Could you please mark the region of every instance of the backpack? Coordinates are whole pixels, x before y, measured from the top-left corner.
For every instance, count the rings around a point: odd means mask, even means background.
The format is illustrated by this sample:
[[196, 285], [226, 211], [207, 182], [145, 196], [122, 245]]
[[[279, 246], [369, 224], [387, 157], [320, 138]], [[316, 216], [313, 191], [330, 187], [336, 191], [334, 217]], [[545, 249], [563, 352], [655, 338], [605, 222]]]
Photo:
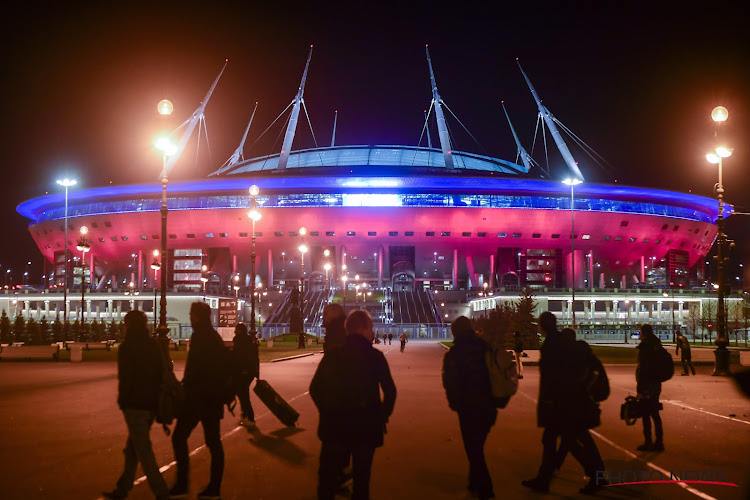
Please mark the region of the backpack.
[[170, 431], [168, 427], [179, 415], [185, 400], [185, 394], [183, 385], [176, 377], [171, 369], [167, 368], [163, 373], [158, 396], [156, 418], [156, 422], [162, 425], [166, 435], [170, 436]]
[[489, 374], [491, 391], [496, 408], [505, 408], [511, 397], [517, 392], [518, 386], [518, 376], [515, 361], [512, 354], [503, 348], [499, 348], [489, 347], [485, 355], [485, 359]]
[[664, 382], [672, 378], [674, 374], [674, 363], [672, 357], [664, 347], [660, 345], [656, 350], [655, 361], [655, 375], [659, 382]]
[[590, 354], [588, 372], [586, 385], [587, 389], [587, 392], [593, 400], [593, 401], [598, 403], [607, 399], [610, 394], [610, 387], [608, 377], [602, 363], [596, 355], [592, 353]]

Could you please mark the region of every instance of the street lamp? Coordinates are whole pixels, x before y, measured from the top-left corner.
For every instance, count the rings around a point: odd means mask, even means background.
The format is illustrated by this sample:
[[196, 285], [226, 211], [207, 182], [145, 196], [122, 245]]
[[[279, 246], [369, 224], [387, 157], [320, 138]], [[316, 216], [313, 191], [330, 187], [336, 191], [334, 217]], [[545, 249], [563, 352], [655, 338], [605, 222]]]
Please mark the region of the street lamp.
[[251, 276], [251, 311], [250, 334], [254, 339], [256, 335], [255, 295], [256, 265], [256, 236], [255, 225], [257, 221], [261, 219], [261, 213], [256, 207], [256, 198], [259, 193], [259, 188], [257, 185], [253, 185], [249, 188], [249, 192], [251, 199], [251, 209], [247, 214], [252, 222], [252, 231]]
[[[168, 341], [169, 328], [167, 324], [167, 300], [166, 296], [167, 282], [168, 257], [167, 244], [167, 185], [168, 181], [167, 174], [167, 162], [168, 158], [176, 153], [177, 147], [168, 137], [160, 137], [155, 144], [156, 148], [163, 152], [162, 174], [161, 178], [162, 188], [161, 227], [161, 265], [165, 268], [160, 277], [160, 284], [161, 292], [160, 305], [159, 324], [156, 331], [160, 341], [166, 348]], [[163, 109], [172, 109], [171, 102], [170, 104]], [[160, 106], [160, 114], [168, 114], [172, 111], [165, 113], [162, 112]]]
[[65, 178], [55, 182], [65, 188], [65, 197], [64, 220], [65, 227], [64, 230], [65, 234], [64, 249], [64, 262], [63, 277], [64, 281], [63, 285], [64, 295], [64, 302], [63, 306], [64, 312], [64, 319], [63, 330], [64, 340], [67, 340], [67, 299], [68, 277], [68, 188], [77, 184], [77, 180]]
[[326, 273], [325, 279], [326, 277], [326, 290], [327, 292], [330, 288], [329, 279], [329, 272], [331, 268], [331, 264], [330, 263], [326, 263], [324, 266], [324, 269]]
[[201, 277], [200, 279], [202, 283], [204, 300], [205, 301], [206, 290], [206, 286], [208, 281], [207, 273], [208, 269], [208, 266], [204, 264], [201, 269]]
[[301, 291], [304, 295], [305, 288], [304, 283], [305, 285], [304, 258], [304, 254], [308, 251], [308, 247], [304, 243], [304, 237], [308, 230], [304, 227], [299, 228], [299, 233], [301, 237], [301, 243], [298, 249], [301, 253]]
[[86, 253], [90, 250], [90, 245], [86, 236], [88, 232], [88, 228], [85, 226], [80, 227], [80, 238], [77, 244], [77, 249], [82, 252], [81, 265], [82, 278], [81, 285], [81, 324], [85, 323], [85, 318], [84, 314], [85, 306], [85, 291], [86, 287], [85, 264]]
[[562, 181], [563, 183], [570, 186], [571, 190], [571, 237], [571, 271], [572, 293], [571, 309], [572, 315], [572, 325], [573, 329], [576, 329], [575, 296], [575, 242], [574, 219], [575, 208], [574, 205], [574, 190], [575, 186], [580, 184], [584, 181], [576, 178], [568, 178]]
[[[724, 248], [726, 241], [726, 235], [724, 231], [724, 218], [723, 213], [724, 205], [723, 198], [724, 192], [722, 174], [723, 159], [731, 156], [733, 150], [720, 144], [714, 151], [707, 154], [706, 158], [710, 163], [718, 165], [718, 182], [715, 187], [718, 201], [718, 211], [717, 226], [718, 230], [717, 241], [717, 253], [716, 257], [718, 280], [717, 320], [718, 324], [715, 355], [715, 367], [712, 376], [730, 376], [729, 362], [728, 339], [726, 324], [725, 297], [726, 288], [725, 283], [725, 266], [728, 259], [724, 257]], [[718, 123], [724, 122], [728, 117], [728, 111], [723, 106], [717, 106], [711, 113], [712, 119]]]
[[154, 270], [154, 304], [153, 308], [154, 314], [154, 326], [155, 332], [157, 327], [157, 289], [158, 291], [157, 282], [157, 274], [161, 266], [161, 265], [158, 259], [160, 253], [158, 249], [153, 250], [153, 257], [154, 259], [150, 268]]

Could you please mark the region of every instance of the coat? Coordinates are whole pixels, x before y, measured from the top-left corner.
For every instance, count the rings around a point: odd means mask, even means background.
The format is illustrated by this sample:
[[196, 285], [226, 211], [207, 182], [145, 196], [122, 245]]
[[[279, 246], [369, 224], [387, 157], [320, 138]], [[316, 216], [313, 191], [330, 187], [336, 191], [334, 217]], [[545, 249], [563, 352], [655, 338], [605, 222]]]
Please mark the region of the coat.
[[549, 333], [540, 350], [540, 384], [537, 411], [537, 423], [539, 427], [558, 429], [589, 429], [600, 425], [600, 407], [588, 394], [586, 383], [588, 372], [588, 357], [592, 353], [587, 343], [578, 343], [564, 338], [559, 331]]
[[185, 410], [202, 418], [212, 418], [221, 419], [223, 415], [223, 392], [229, 378], [231, 362], [220, 335], [209, 325], [194, 328], [184, 373], [183, 382], [185, 393]]
[[145, 333], [142, 335], [127, 335], [118, 350], [118, 406], [122, 409], [132, 409], [156, 411], [161, 380], [163, 372], [162, 354], [156, 341]]
[[485, 341], [471, 333], [456, 336], [453, 347], [444, 355], [442, 378], [449, 406], [452, 410], [460, 413], [481, 416], [494, 422], [497, 412], [492, 395], [486, 358], [489, 347]]
[[233, 342], [233, 348], [231, 353], [233, 373], [249, 377], [251, 379], [259, 376], [259, 351], [257, 342], [252, 342], [249, 335], [245, 334], [243, 335], [235, 335]]
[[660, 341], [657, 337], [652, 335], [644, 338], [641, 343], [637, 346], [638, 352], [638, 365], [636, 369], [636, 373], [637, 391], [640, 395], [648, 397], [658, 396], [661, 392], [661, 383], [657, 375], [659, 359], [659, 351], [663, 348]]
[[[384, 430], [395, 405], [396, 389], [384, 354], [373, 347], [367, 339], [358, 335], [348, 335], [343, 347], [327, 351], [320, 363], [310, 385], [310, 395], [320, 413], [318, 435], [321, 441], [351, 446], [355, 445], [377, 447], [382, 446]], [[383, 392], [382, 402], [380, 394], [381, 387]]]

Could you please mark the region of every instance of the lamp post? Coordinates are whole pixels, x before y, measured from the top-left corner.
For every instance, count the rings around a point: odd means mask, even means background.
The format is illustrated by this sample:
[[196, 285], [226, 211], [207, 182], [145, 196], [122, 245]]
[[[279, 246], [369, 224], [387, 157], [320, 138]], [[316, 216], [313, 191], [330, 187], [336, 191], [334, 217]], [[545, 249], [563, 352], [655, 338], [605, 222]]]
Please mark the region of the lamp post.
[[341, 279], [342, 279], [343, 285], [343, 305], [345, 308], [346, 304], [347, 284], [348, 277], [344, 274]]
[[256, 259], [256, 236], [255, 225], [257, 221], [261, 219], [261, 214], [256, 205], [256, 198], [259, 193], [259, 189], [257, 185], [253, 185], [249, 188], [249, 192], [251, 199], [251, 210], [247, 213], [252, 222], [252, 234], [251, 243], [252, 247], [251, 258], [251, 311], [250, 334], [253, 338], [257, 335], [256, 328], [255, 299]]
[[308, 230], [304, 227], [299, 228], [299, 233], [301, 237], [301, 243], [298, 249], [301, 253], [301, 291], [304, 296], [305, 289], [305, 283], [304, 258], [305, 254], [308, 250], [308, 248], [304, 242], [304, 237]]
[[80, 238], [77, 244], [77, 249], [82, 252], [81, 263], [82, 280], [81, 283], [81, 324], [85, 323], [85, 318], [84, 314], [85, 310], [85, 291], [86, 287], [85, 264], [86, 253], [90, 250], [90, 245], [86, 236], [88, 232], [88, 228], [85, 226], [80, 227]]
[[574, 219], [575, 208], [574, 205], [574, 190], [575, 186], [580, 184], [584, 181], [576, 178], [568, 178], [562, 181], [563, 183], [570, 186], [571, 192], [571, 240], [571, 267], [572, 299], [571, 303], [572, 323], [572, 328], [576, 330], [575, 296], [575, 289], [576, 285], [575, 278], [575, 242]]
[[[168, 259], [167, 242], [167, 216], [168, 212], [167, 203], [167, 185], [168, 181], [166, 168], [168, 158], [176, 153], [177, 147], [169, 138], [163, 137], [156, 141], [155, 147], [163, 152], [162, 174], [161, 178], [162, 188], [161, 227], [161, 265], [164, 269], [161, 274], [160, 279], [161, 296], [160, 303], [159, 323], [156, 332], [160, 342], [166, 347], [168, 343], [169, 328], [167, 324], [167, 300], [166, 296], [167, 282]], [[170, 114], [172, 107], [170, 102], [168, 106], [161, 101], [159, 106], [160, 114]]]
[[158, 249], [153, 250], [153, 257], [154, 259], [150, 268], [154, 270], [154, 303], [153, 307], [154, 317], [154, 329], [156, 332], [157, 324], [157, 293], [158, 289], [157, 282], [157, 274], [161, 266], [161, 265], [158, 259], [160, 253]]
[[207, 274], [208, 268], [208, 266], [204, 264], [201, 268], [201, 277], [200, 279], [202, 283], [204, 301], [205, 303], [206, 287], [208, 280]]
[[328, 292], [330, 288], [329, 279], [329, 272], [331, 268], [331, 264], [327, 262], [324, 266], [324, 268], [326, 275], [325, 274], [326, 281], [325, 285], [326, 287], [326, 291]]
[[64, 340], [67, 340], [67, 299], [68, 277], [68, 188], [77, 184], [77, 180], [65, 178], [55, 182], [65, 188], [64, 228], [65, 236], [64, 247], [64, 260], [63, 277], [64, 281], [63, 285], [64, 295], [64, 302], [63, 306], [64, 312], [64, 317], [63, 332]]
[[[724, 193], [722, 173], [723, 159], [731, 156], [732, 152], [728, 147], [722, 145], [715, 148], [716, 149], [705, 156], [710, 163], [718, 165], [718, 182], [715, 187], [718, 201], [718, 211], [717, 226], [718, 230], [717, 241], [717, 253], [716, 257], [717, 264], [718, 284], [717, 319], [718, 323], [715, 356], [715, 366], [712, 376], [727, 376], [731, 375], [729, 367], [728, 335], [726, 325], [725, 294], [726, 290], [725, 277], [726, 258], [723, 253], [726, 242], [726, 235], [724, 231], [724, 221], [723, 212], [724, 206], [723, 197]], [[728, 111], [723, 106], [718, 106], [711, 113], [712, 118], [718, 125], [728, 119]]]

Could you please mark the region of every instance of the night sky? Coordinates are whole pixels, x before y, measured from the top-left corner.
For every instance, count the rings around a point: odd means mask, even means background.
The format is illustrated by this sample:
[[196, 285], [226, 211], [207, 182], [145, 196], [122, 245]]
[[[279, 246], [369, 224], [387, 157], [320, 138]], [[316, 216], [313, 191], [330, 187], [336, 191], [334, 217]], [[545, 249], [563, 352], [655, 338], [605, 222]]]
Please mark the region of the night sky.
[[[245, 149], [246, 158], [280, 151], [280, 122], [252, 148], [248, 148], [294, 98], [310, 44], [315, 45], [304, 97], [319, 146], [330, 146], [334, 110], [339, 110], [336, 144], [417, 144], [431, 97], [424, 45], [429, 44], [438, 87], [444, 100], [478, 140], [479, 146], [450, 118], [455, 148], [515, 161], [515, 145], [499, 103], [504, 100], [522, 143], [530, 151], [537, 109], [515, 62], [517, 56], [549, 110], [615, 167], [603, 170], [572, 148], [587, 181], [663, 188], [711, 196], [717, 169], [705, 161], [705, 153], [715, 145], [711, 109], [721, 103], [731, 114], [721, 133], [735, 153], [724, 163], [725, 198], [741, 212], [750, 212], [750, 140], [750, 55], [745, 18], [737, 11], [710, 6], [694, 8], [683, 2], [655, 8], [650, 3], [515, 2], [524, 6], [468, 1], [462, 2], [371, 2], [372, 10], [354, 6], [362, 3], [309, 2], [317, 7], [298, 8], [293, 1], [282, 8], [239, 7], [221, 2], [206, 2], [202, 8], [159, 2], [159, 7], [110, 7], [106, 1], [91, 7], [37, 4], [6, 13], [2, 33], [2, 171], [0, 273], [10, 267], [19, 283], [27, 260], [32, 260], [31, 284], [39, 284], [42, 258], [27, 230], [28, 221], [14, 210], [21, 201], [61, 190], [54, 181], [67, 175], [77, 178], [81, 189], [111, 184], [158, 182], [162, 157], [153, 147], [153, 138], [178, 126], [196, 108], [227, 58], [230, 62], [206, 110], [211, 156], [203, 143], [196, 163], [194, 144], [183, 156], [169, 180], [203, 177], [218, 168], [238, 145], [255, 101], [260, 103]], [[293, 149], [315, 146], [303, 113]], [[750, 218], [738, 216], [728, 226], [729, 237], [740, 240], [750, 227]], [[164, 97], [173, 101], [176, 110], [170, 119], [159, 118], [155, 104]], [[553, 179], [568, 175], [555, 148], [550, 156]], [[545, 156], [538, 143], [533, 156], [541, 162]]]

